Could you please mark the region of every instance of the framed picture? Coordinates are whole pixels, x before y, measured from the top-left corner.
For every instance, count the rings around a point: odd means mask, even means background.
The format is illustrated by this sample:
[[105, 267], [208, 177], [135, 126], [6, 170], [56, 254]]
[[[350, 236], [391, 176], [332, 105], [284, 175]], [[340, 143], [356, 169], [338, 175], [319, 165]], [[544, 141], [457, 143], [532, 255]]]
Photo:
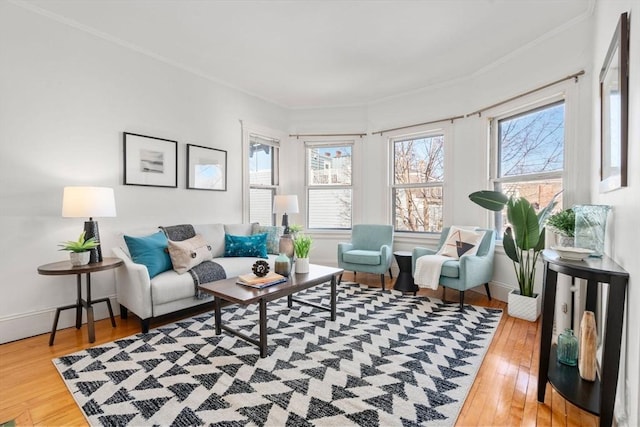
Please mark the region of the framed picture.
[[629, 40], [628, 17], [627, 13], [623, 13], [620, 17], [615, 33], [609, 47], [600, 75], [601, 146], [600, 183], [600, 191], [605, 192], [627, 186], [628, 124], [628, 80]]
[[227, 151], [216, 149], [191, 144], [187, 144], [187, 189], [193, 189], [222, 191], [226, 191], [227, 187]]
[[134, 185], [177, 188], [177, 141], [124, 132], [124, 185]]

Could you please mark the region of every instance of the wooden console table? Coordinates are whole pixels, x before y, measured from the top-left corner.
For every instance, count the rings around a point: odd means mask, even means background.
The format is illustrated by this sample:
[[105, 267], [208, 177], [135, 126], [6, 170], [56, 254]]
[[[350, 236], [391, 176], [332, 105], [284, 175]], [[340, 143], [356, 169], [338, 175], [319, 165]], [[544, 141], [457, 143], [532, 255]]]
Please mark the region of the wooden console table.
[[[76, 309], [76, 328], [80, 330], [82, 317], [82, 306], [87, 310], [87, 321], [89, 342], [93, 343], [95, 340], [94, 317], [92, 304], [100, 302], [106, 302], [109, 312], [112, 326], [116, 327], [115, 320], [109, 298], [103, 298], [92, 301], [91, 292], [91, 273], [96, 272], [113, 269], [118, 267], [124, 264], [120, 258], [113, 258], [105, 257], [102, 262], [93, 263], [81, 266], [72, 266], [69, 261], [64, 261], [52, 263], [40, 266], [37, 270], [40, 275], [77, 275], [76, 285], [77, 289], [77, 298], [75, 304], [65, 306], [57, 308], [53, 325], [49, 341], [49, 346], [53, 345], [57, 328], [60, 312], [69, 309]], [[81, 290], [81, 278], [82, 274], [86, 274], [86, 300], [82, 299]]]
[[[625, 270], [608, 257], [596, 258], [587, 258], [583, 261], [562, 260], [554, 250], [544, 250], [543, 257], [545, 266], [543, 292], [543, 308], [538, 380], [538, 402], [544, 402], [545, 390], [547, 381], [568, 401], [585, 410], [600, 417], [600, 426], [612, 426], [616, 390], [618, 379], [621, 341], [626, 291], [629, 275]], [[587, 280], [586, 310], [596, 313], [598, 289], [602, 283], [609, 283], [609, 293], [606, 304], [606, 318], [603, 343], [601, 374], [594, 382], [585, 381], [580, 376], [578, 368], [559, 363], [556, 358], [556, 346], [551, 344], [558, 273]]]

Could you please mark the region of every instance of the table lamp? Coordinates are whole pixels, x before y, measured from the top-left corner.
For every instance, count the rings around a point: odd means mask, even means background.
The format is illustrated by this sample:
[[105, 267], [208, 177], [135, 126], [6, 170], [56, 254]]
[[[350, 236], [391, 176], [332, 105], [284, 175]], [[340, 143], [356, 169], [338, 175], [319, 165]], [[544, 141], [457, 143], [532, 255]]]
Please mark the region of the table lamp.
[[74, 186], [72, 187], [64, 187], [62, 211], [62, 216], [74, 218], [83, 217], [90, 219], [84, 223], [85, 239], [93, 237], [98, 241], [98, 246], [90, 251], [90, 263], [102, 262], [102, 257], [98, 225], [98, 223], [92, 218], [97, 217], [115, 217], [116, 215], [114, 192], [112, 188], [102, 187], [95, 187]]
[[290, 234], [288, 219], [288, 213], [299, 213], [298, 204], [298, 200], [296, 195], [276, 195], [274, 198], [273, 213], [283, 213], [282, 222], [282, 226], [285, 227], [284, 234]]
[[284, 234], [280, 237], [279, 244], [279, 252], [287, 255], [293, 263], [294, 257], [294, 246], [292, 237], [290, 233], [288, 218], [288, 213], [298, 213], [298, 201], [296, 195], [276, 195], [274, 198], [273, 213], [283, 213], [282, 224], [284, 228]]

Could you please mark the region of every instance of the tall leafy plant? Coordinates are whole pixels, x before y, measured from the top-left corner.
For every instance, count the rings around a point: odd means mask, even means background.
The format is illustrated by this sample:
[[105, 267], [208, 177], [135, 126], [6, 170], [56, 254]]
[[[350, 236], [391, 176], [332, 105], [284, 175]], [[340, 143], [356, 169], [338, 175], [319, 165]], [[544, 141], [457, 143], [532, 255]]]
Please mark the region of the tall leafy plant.
[[556, 203], [556, 198], [559, 193], [555, 195], [547, 206], [537, 213], [529, 202], [521, 197], [510, 197], [500, 192], [494, 191], [478, 191], [469, 195], [470, 200], [486, 209], [497, 212], [502, 211], [506, 205], [507, 211], [507, 216], [510, 226], [506, 228], [503, 237], [503, 243], [504, 251], [513, 262], [521, 296], [533, 297], [533, 293], [536, 271], [536, 263], [540, 253], [544, 249], [545, 241], [545, 222]]

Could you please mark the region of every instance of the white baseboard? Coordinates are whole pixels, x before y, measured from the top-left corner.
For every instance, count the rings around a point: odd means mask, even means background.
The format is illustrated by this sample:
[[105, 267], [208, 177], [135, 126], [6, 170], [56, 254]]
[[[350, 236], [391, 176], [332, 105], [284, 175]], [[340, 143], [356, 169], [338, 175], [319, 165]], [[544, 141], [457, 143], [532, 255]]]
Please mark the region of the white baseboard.
[[[52, 327], [55, 316], [56, 308], [53, 308], [8, 316], [0, 318], [0, 344], [51, 332]], [[69, 309], [61, 312], [57, 328], [59, 330], [75, 326], [75, 309]], [[109, 314], [107, 305], [105, 302], [94, 304], [94, 318], [97, 320], [108, 318]], [[119, 314], [119, 305], [114, 294], [109, 297], [114, 312], [114, 316]], [[83, 324], [86, 323], [86, 311], [83, 307]]]

